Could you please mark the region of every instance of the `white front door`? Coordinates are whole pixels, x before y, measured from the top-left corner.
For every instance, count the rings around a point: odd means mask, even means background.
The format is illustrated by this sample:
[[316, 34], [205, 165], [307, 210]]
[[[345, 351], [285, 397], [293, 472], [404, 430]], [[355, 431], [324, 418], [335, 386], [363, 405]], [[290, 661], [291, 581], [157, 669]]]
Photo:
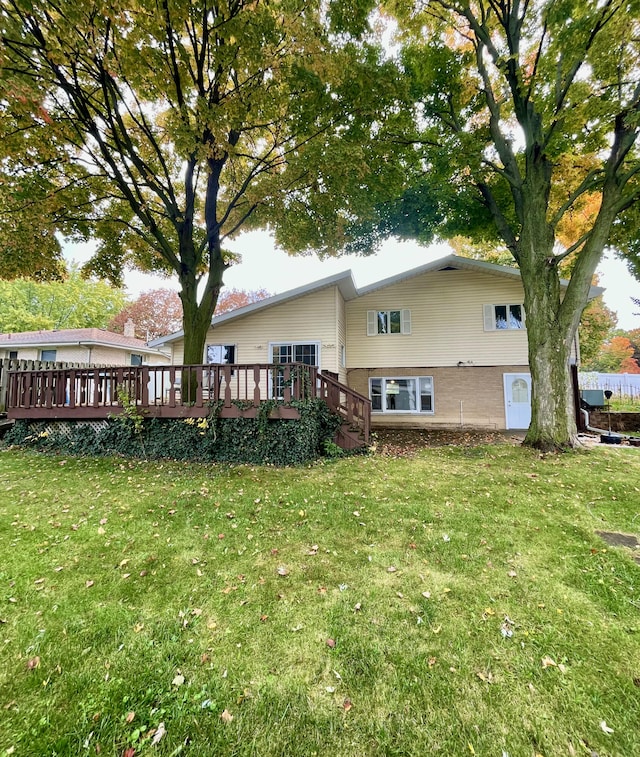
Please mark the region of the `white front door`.
[[527, 429], [531, 421], [531, 378], [529, 373], [522, 373], [520, 374], [503, 374], [504, 384], [506, 427], [508, 429]]

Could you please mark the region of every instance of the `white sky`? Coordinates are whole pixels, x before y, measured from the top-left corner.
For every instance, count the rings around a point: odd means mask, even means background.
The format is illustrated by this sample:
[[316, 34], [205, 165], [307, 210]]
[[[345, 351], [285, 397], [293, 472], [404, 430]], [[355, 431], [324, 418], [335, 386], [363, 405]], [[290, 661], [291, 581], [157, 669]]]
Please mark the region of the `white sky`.
[[[225, 276], [225, 285], [230, 288], [249, 290], [265, 289], [274, 295], [348, 269], [352, 269], [357, 286], [363, 286], [448, 255], [451, 250], [446, 244], [423, 247], [414, 242], [400, 242], [389, 239], [377, 254], [365, 257], [348, 256], [320, 261], [316, 256], [292, 257], [277, 249], [271, 236], [265, 232], [256, 231], [243, 234], [227, 246], [234, 252], [242, 256], [242, 261], [228, 270]], [[606, 288], [604, 299], [606, 305], [618, 315], [618, 328], [629, 330], [640, 327], [640, 315], [634, 315], [640, 309], [631, 302], [631, 297], [640, 298], [640, 284], [630, 274], [625, 264], [617, 260], [606, 258], [599, 267], [600, 285]], [[177, 279], [163, 278], [132, 271], [126, 274], [125, 282], [128, 293], [134, 297], [147, 290], [162, 287], [178, 289]], [[68, 245], [65, 251], [66, 259], [84, 262], [90, 254], [91, 245]]]

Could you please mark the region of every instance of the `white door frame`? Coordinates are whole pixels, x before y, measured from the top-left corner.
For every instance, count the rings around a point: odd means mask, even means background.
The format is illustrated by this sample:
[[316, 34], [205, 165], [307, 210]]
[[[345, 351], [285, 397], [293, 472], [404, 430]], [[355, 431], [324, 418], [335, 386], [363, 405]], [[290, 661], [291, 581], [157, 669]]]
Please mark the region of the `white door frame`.
[[[503, 379], [505, 410], [505, 421], [506, 429], [528, 429], [531, 419], [531, 378], [530, 373], [522, 373], [503, 373]], [[519, 378], [525, 381], [527, 386], [528, 402], [514, 400], [512, 393], [513, 382]]]

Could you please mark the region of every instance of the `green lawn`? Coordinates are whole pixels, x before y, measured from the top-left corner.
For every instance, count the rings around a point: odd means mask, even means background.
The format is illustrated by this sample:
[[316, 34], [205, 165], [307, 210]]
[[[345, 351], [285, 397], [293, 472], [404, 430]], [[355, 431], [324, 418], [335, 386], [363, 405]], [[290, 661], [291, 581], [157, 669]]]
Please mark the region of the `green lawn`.
[[640, 449], [617, 448], [546, 458], [520, 447], [502, 446], [428, 448], [413, 458], [356, 457], [294, 470], [50, 457], [13, 450], [0, 451], [0, 755], [234, 755], [322, 757], [461, 755], [524, 757], [591, 754], [627, 757], [640, 754], [640, 568], [622, 548], [609, 548], [595, 533], [596, 529], [640, 534]]

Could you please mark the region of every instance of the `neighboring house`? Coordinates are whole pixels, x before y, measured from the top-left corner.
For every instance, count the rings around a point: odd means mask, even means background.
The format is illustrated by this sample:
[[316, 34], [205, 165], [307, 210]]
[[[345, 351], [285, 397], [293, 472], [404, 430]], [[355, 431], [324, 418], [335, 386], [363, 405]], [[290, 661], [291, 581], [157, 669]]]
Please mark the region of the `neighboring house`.
[[143, 341], [135, 338], [131, 335], [124, 335], [96, 328], [68, 329], [0, 334], [0, 358], [54, 362], [68, 362], [98, 365], [156, 365], [169, 363], [168, 355], [156, 348], [150, 347]]
[[[372, 400], [372, 425], [424, 427], [472, 426], [492, 429], [525, 428], [529, 426], [531, 386], [528, 364], [526, 324], [523, 305], [523, 291], [519, 270], [452, 255], [359, 289], [349, 270], [213, 318], [203, 358], [204, 363], [268, 364], [298, 361], [319, 366], [322, 371], [334, 374], [341, 382]], [[150, 342], [150, 346], [171, 350], [171, 363], [182, 364], [184, 335], [182, 331]], [[593, 286], [592, 298], [603, 291]], [[577, 361], [578, 349], [576, 344], [573, 359]]]

